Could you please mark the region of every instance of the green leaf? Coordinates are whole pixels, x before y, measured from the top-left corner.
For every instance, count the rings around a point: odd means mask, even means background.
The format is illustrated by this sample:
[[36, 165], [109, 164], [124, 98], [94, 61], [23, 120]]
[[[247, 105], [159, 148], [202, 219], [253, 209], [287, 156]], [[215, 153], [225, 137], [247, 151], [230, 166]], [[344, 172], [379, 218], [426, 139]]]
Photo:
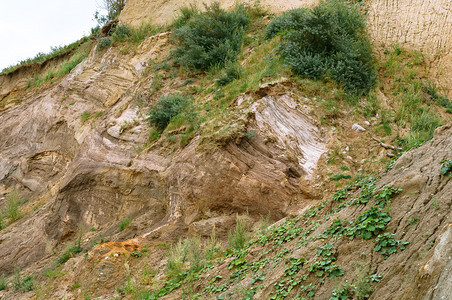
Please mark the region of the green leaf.
[[372, 233], [368, 231], [363, 231], [362, 235], [361, 233], [363, 239], [367, 240], [371, 238], [372, 237]]

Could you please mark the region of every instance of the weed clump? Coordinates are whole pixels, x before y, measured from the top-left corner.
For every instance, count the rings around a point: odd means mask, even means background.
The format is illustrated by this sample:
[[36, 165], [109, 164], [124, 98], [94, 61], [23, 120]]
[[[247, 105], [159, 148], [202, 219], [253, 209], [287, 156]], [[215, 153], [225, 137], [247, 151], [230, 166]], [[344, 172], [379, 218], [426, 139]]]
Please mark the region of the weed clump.
[[14, 276], [13, 285], [16, 291], [17, 290], [21, 290], [26, 292], [31, 291], [34, 289], [34, 278], [30, 276], [28, 276], [22, 279], [19, 268], [16, 267], [14, 272]]
[[270, 38], [280, 34], [282, 41], [277, 50], [280, 55], [293, 72], [304, 77], [318, 79], [331, 78], [338, 82], [343, 84], [348, 93], [367, 94], [376, 84], [376, 73], [373, 63], [374, 59], [371, 44], [367, 34], [365, 18], [356, 5], [348, 4], [338, 0], [328, 0], [311, 9], [304, 8], [292, 10], [275, 19], [267, 28], [266, 37]]
[[161, 30], [161, 27], [157, 27], [149, 23], [143, 23], [138, 27], [133, 27], [121, 24], [115, 30], [112, 35], [113, 42], [128, 42], [132, 44], [139, 44], [145, 39], [157, 33]]
[[[183, 25], [175, 30], [173, 35], [175, 43], [177, 47], [172, 54], [175, 58], [176, 63], [187, 68], [197, 70], [207, 70], [214, 66], [223, 67], [227, 61], [234, 61], [238, 52], [241, 47], [245, 31], [250, 21], [248, 15], [244, 6], [239, 5], [232, 11], [228, 12], [220, 8], [219, 3], [216, 2], [210, 6], [206, 6], [206, 12], [198, 13], [189, 10], [183, 15], [184, 17], [178, 22]], [[183, 19], [192, 16], [188, 21]]]
[[240, 79], [242, 76], [243, 71], [241, 66], [239, 64], [235, 63], [230, 63], [225, 67], [224, 71], [217, 80], [216, 83], [220, 86], [224, 86], [236, 79]]
[[7, 288], [7, 282], [6, 278], [4, 274], [3, 273], [0, 277], [0, 291], [8, 289]]
[[156, 127], [159, 130], [164, 130], [171, 120], [174, 117], [181, 113], [184, 109], [188, 107], [189, 101], [187, 96], [183, 96], [179, 94], [175, 94], [173, 95], [163, 96], [159, 99], [155, 105], [151, 107], [148, 119], [151, 125]]
[[97, 51], [100, 51], [111, 46], [112, 44], [112, 39], [109, 37], [105, 37], [103, 38], [99, 38], [98, 40]]
[[120, 221], [118, 229], [120, 232], [127, 228], [129, 225], [133, 220], [129, 218], [126, 218]]
[[247, 225], [245, 219], [237, 215], [236, 218], [236, 225], [234, 229], [230, 231], [229, 230], [228, 239], [228, 244], [231, 249], [243, 249], [248, 241], [250, 240], [249, 230]]
[[68, 246], [67, 250], [58, 258], [57, 263], [58, 265], [66, 262], [72, 257], [81, 252], [82, 252], [81, 242], [80, 239], [71, 247]]
[[21, 203], [20, 197], [19, 193], [15, 190], [12, 190], [9, 194], [7, 200], [5, 211], [5, 213], [6, 217], [10, 219], [10, 222], [13, 222], [17, 220], [21, 217], [19, 208]]

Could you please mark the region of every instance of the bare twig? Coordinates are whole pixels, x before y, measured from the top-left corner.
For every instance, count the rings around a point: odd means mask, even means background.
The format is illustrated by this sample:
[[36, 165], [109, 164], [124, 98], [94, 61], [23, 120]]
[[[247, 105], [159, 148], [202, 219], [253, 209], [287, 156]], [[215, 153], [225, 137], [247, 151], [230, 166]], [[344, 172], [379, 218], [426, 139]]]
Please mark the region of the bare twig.
[[371, 140], [373, 140], [379, 143], [380, 145], [381, 146], [386, 149], [397, 150], [402, 150], [402, 148], [391, 146], [393, 145], [386, 144], [377, 139], [378, 138], [372, 137]]

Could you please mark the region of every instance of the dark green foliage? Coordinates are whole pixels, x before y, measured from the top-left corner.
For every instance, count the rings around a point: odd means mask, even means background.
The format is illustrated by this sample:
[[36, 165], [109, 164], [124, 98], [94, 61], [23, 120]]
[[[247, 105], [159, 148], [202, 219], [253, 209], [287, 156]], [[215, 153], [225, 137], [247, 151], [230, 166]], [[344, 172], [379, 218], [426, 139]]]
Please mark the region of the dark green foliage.
[[235, 63], [229, 63], [225, 68], [221, 75], [220, 76], [216, 81], [218, 85], [222, 86], [226, 85], [236, 79], [240, 79], [242, 75], [242, 69], [240, 65]]
[[372, 47], [366, 32], [366, 26], [365, 19], [356, 5], [349, 4], [335, 0], [321, 1], [319, 6], [312, 9], [296, 9], [288, 12], [277, 18], [268, 26], [266, 34], [267, 38], [280, 34], [282, 41], [278, 51], [281, 56], [294, 72], [304, 77], [319, 79], [330, 77], [343, 84], [348, 92], [360, 94], [367, 93], [374, 87], [376, 80], [376, 73], [373, 63]]
[[384, 255], [386, 260], [391, 254], [398, 252], [397, 251], [399, 248], [402, 252], [405, 248], [405, 245], [409, 244], [408, 242], [404, 242], [400, 240], [394, 238], [395, 234], [392, 234], [388, 232], [386, 232], [382, 234], [379, 234], [375, 240], [376, 244], [376, 247], [372, 250], [379, 252]]
[[129, 225], [133, 220], [129, 218], [124, 218], [126, 219], [121, 220], [119, 224], [118, 230], [121, 232], [122, 231], [129, 226]]
[[130, 256], [131, 255], [133, 257], [139, 258], [142, 257], [142, 252], [140, 251], [134, 251], [136, 252], [131, 252]]
[[27, 292], [33, 290], [34, 286], [34, 278], [30, 276], [28, 276], [22, 279], [20, 274], [20, 270], [16, 267], [14, 273], [13, 285], [16, 291], [17, 290], [21, 290]]
[[97, 50], [100, 51], [111, 46], [112, 44], [112, 39], [109, 37], [99, 38], [98, 41]]
[[343, 300], [352, 299], [353, 297], [353, 290], [355, 287], [346, 283], [344, 283], [342, 288], [337, 288], [333, 290], [330, 298], [328, 299], [331, 300]]
[[429, 95], [432, 101], [433, 100], [437, 104], [446, 108], [446, 112], [451, 113], [452, 113], [452, 102], [447, 96], [438, 94], [438, 89], [433, 82], [429, 81], [425, 84], [423, 84], [423, 91]]
[[330, 243], [323, 246], [319, 247], [318, 246], [318, 251], [317, 255], [319, 256], [328, 257], [333, 256], [334, 253], [332, 249], [333, 249], [333, 244]]
[[338, 174], [337, 174], [333, 176], [330, 177], [330, 180], [334, 181], [338, 181], [342, 179], [349, 179], [352, 177], [349, 175], [345, 175], [341, 173], [340, 173]]
[[68, 247], [66, 251], [60, 256], [57, 262], [58, 264], [62, 264], [68, 261], [69, 259], [70, 258], [79, 253], [82, 252], [81, 242], [79, 239], [74, 246], [70, 247]]
[[384, 231], [391, 218], [388, 214], [377, 207], [372, 207], [367, 211], [365, 212], [355, 220], [356, 228], [354, 228], [355, 234], [361, 237], [366, 240], [371, 239], [372, 235], [376, 235], [380, 232]]
[[4, 274], [3, 273], [0, 277], [0, 291], [7, 289], [7, 281]]
[[162, 96], [153, 107], [151, 107], [149, 114], [149, 121], [151, 125], [156, 127], [159, 130], [164, 130], [171, 120], [172, 118], [181, 113], [184, 109], [188, 107], [189, 103], [188, 97], [178, 94], [174, 94], [176, 95]]
[[452, 177], [452, 160], [444, 160], [441, 168], [441, 175], [446, 176], [448, 174], [449, 177]]
[[379, 205], [381, 209], [382, 208], [389, 202], [392, 197], [401, 191], [403, 190], [399, 188], [394, 188], [386, 186], [384, 186], [379, 192], [375, 194], [376, 201], [376, 205]]
[[127, 39], [131, 34], [131, 31], [129, 27], [123, 24], [120, 24], [115, 30], [112, 36], [113, 40], [118, 41], [123, 41]]
[[249, 23], [249, 17], [244, 6], [237, 6], [233, 11], [228, 12], [220, 8], [219, 3], [216, 2], [209, 7], [206, 6], [206, 12], [195, 15], [182, 26], [176, 29], [173, 34], [174, 39], [177, 49], [172, 53], [175, 58], [176, 63], [190, 69], [201, 70], [205, 70], [215, 66], [222, 67], [228, 61], [234, 61], [238, 52], [241, 47], [244, 33]]
[[329, 257], [327, 258], [323, 258], [323, 259], [319, 261], [315, 261], [309, 268], [309, 272], [314, 273], [318, 277], [322, 277], [326, 275], [327, 276], [331, 278], [342, 276], [344, 275], [344, 270], [339, 266], [335, 263], [335, 258], [333, 257]]

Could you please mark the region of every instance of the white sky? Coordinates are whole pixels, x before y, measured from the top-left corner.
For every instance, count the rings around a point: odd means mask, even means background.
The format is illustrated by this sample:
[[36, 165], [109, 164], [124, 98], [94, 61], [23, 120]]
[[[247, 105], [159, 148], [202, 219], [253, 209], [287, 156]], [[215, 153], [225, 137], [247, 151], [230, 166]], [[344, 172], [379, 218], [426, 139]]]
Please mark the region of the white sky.
[[39, 52], [49, 53], [51, 46], [67, 45], [77, 40], [90, 33], [90, 29], [98, 24], [93, 19], [94, 14], [101, 2], [94, 0], [0, 0], [0, 71], [5, 67], [16, 64], [18, 61], [33, 57]]

